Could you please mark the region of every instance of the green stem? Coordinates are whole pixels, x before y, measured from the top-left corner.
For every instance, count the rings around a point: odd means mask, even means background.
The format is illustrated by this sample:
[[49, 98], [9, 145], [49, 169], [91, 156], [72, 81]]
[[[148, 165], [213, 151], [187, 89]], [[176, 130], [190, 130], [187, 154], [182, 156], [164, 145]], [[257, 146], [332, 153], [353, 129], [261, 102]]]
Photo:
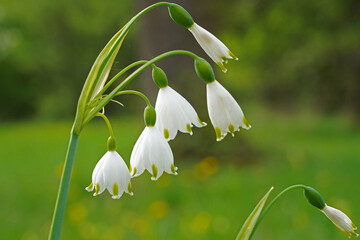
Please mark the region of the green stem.
[[126, 91], [121, 91], [116, 94], [116, 96], [122, 95], [125, 94], [132, 94], [137, 95], [144, 99], [146, 103], [148, 106], [152, 106], [151, 102], [149, 100], [143, 93], [133, 90], [124, 90]]
[[96, 114], [98, 112], [109, 102], [110, 102], [113, 97], [129, 83], [137, 76], [142, 72], [148, 67], [152, 65], [154, 63], [160, 60], [169, 56], [183, 54], [183, 55], [187, 55], [195, 59], [199, 57], [198, 56], [191, 52], [183, 50], [173, 50], [175, 51], [170, 51], [162, 54], [150, 60], [135, 71], [130, 75], [122, 82], [110, 93], [104, 98], [99, 102], [99, 104], [90, 111], [85, 118], [82, 125], [86, 125]]
[[141, 64], [143, 64], [147, 62], [147, 60], [139, 60], [141, 61], [137, 61], [129, 65], [123, 69], [110, 80], [109, 81], [97, 95], [95, 98], [96, 98], [102, 95], [112, 84], [114, 82], [123, 74], [132, 68]]
[[109, 120], [105, 115], [99, 112], [95, 115], [101, 117], [105, 122], [107, 126], [109, 133], [111, 137], [115, 138], [114, 133]]
[[267, 213], [278, 200], [281, 196], [282, 196], [287, 192], [294, 189], [301, 188], [306, 188], [307, 186], [300, 184], [296, 185], [293, 185], [285, 189], [276, 196], [268, 205], [262, 212], [262, 213], [259, 217], [255, 225], [249, 238], [249, 240], [252, 238], [256, 230], [263, 219]]
[[49, 240], [59, 240], [60, 238], [63, 221], [68, 193], [69, 189], [71, 174], [75, 156], [77, 145], [78, 139], [78, 135], [75, 135], [72, 130], [70, 138], [67, 152], [65, 160], [61, 179], [59, 188], [55, 207], [51, 226], [49, 236]]

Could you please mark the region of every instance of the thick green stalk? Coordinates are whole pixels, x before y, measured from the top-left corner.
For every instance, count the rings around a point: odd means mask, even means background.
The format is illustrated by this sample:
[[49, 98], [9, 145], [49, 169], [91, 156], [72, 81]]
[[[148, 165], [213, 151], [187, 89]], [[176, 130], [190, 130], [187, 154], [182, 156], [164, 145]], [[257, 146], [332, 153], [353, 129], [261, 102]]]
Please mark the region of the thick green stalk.
[[58, 192], [55, 208], [54, 210], [52, 222], [49, 235], [49, 240], [59, 240], [60, 238], [63, 221], [65, 210], [68, 193], [69, 189], [71, 174], [75, 156], [77, 145], [78, 139], [78, 135], [75, 135], [72, 130], [70, 138], [67, 152], [64, 164], [63, 171]]
[[117, 93], [121, 90], [137, 76], [147, 68], [156, 62], [160, 60], [169, 56], [182, 54], [183, 55], [187, 55], [195, 59], [199, 57], [198, 56], [191, 52], [183, 50], [173, 50], [175, 51], [170, 51], [162, 54], [148, 61], [143, 65], [140, 67], [130, 75], [122, 82], [111, 92], [98, 103], [96, 107], [95, 107], [88, 113], [83, 122], [85, 126], [96, 114], [98, 112], [108, 103], [110, 102], [112, 98], [116, 96]]
[[306, 188], [306, 186], [305, 185], [297, 184], [299, 185], [294, 185], [289, 187], [285, 189], [276, 196], [268, 205], [263, 211], [255, 225], [251, 234], [249, 238], [249, 240], [252, 238], [255, 232], [262, 220], [270, 209], [271, 209], [275, 202], [277, 202], [279, 198], [285, 194], [287, 192], [294, 189], [301, 188]]

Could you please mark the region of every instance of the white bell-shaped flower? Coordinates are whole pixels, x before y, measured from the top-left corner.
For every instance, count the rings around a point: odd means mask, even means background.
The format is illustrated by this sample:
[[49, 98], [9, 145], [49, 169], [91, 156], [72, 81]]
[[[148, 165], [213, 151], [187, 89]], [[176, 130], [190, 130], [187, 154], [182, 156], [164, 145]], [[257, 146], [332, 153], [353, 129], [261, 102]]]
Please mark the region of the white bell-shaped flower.
[[192, 126], [201, 127], [206, 126], [206, 123], [202, 122], [199, 118], [196, 112], [189, 102], [183, 97], [169, 86], [165, 86], [167, 87], [160, 88], [158, 94], [156, 102], [155, 109], [157, 114], [156, 121], [156, 126], [168, 141], [174, 139], [178, 131], [185, 133], [193, 134], [192, 130]]
[[192, 33], [199, 44], [211, 59], [221, 68], [223, 72], [226, 72], [227, 70], [224, 65], [225, 62], [226, 64], [228, 59], [233, 59], [238, 60], [238, 59], [221, 41], [212, 34], [197, 24], [195, 23], [189, 28], [188, 28], [191, 33]]
[[133, 196], [131, 189], [131, 183], [130, 181], [131, 177], [127, 166], [121, 156], [115, 151], [107, 151], [103, 157], [99, 161], [96, 165], [93, 172], [92, 177], [92, 181], [90, 185], [85, 189], [90, 192], [95, 189], [94, 196], [101, 194], [106, 188], [112, 196], [113, 199], [119, 199], [122, 195], [125, 192]]
[[174, 158], [170, 147], [168, 143], [164, 137], [159, 130], [159, 129], [154, 126], [147, 126], [143, 131], [137, 141], [133, 149], [130, 160], [130, 170], [131, 176], [135, 177], [141, 175], [145, 169], [152, 175], [151, 179], [156, 180], [162, 175], [164, 171], [168, 173], [177, 175], [177, 167], [174, 166]]
[[221, 141], [227, 134], [229, 132], [234, 136], [234, 131], [239, 131], [241, 127], [245, 129], [250, 129], [251, 127], [247, 121], [239, 105], [232, 96], [218, 81], [214, 80], [213, 82], [207, 84], [207, 105], [210, 119], [215, 130], [216, 134], [217, 141]]
[[351, 238], [352, 234], [357, 237], [360, 235], [355, 232], [355, 231], [357, 228], [353, 223], [349, 217], [341, 211], [332, 207], [326, 205], [321, 211], [333, 222], [335, 226], [336, 226], [341, 230], [346, 233], [349, 238]]

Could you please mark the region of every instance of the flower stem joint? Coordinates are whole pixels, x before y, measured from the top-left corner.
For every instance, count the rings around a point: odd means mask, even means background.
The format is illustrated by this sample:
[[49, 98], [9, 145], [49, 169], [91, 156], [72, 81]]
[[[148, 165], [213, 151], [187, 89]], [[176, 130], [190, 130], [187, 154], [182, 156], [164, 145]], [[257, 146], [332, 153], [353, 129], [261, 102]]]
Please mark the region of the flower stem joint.
[[215, 77], [214, 72], [210, 64], [204, 59], [199, 57], [200, 58], [195, 59], [194, 66], [195, 64], [195, 70], [198, 76], [206, 83], [211, 83], [215, 81]]
[[115, 151], [116, 149], [116, 142], [114, 137], [110, 136], [107, 141], [107, 145], [108, 151]]
[[168, 8], [170, 17], [172, 18], [174, 22], [181, 26], [188, 28], [192, 27], [194, 25], [194, 21], [191, 15], [182, 7], [176, 4], [170, 4]]
[[160, 88], [164, 88], [168, 86], [168, 81], [167, 77], [165, 73], [161, 68], [154, 66], [152, 72], [152, 76], [153, 80], [158, 87]]
[[312, 205], [316, 207], [321, 210], [326, 206], [326, 204], [324, 200], [319, 192], [313, 188], [309, 187], [305, 187], [307, 188], [304, 188], [304, 194], [308, 202]]
[[149, 106], [147, 106], [144, 111], [144, 118], [145, 124], [147, 127], [151, 127], [155, 126], [156, 120], [156, 112], [154, 108], [155, 107]]

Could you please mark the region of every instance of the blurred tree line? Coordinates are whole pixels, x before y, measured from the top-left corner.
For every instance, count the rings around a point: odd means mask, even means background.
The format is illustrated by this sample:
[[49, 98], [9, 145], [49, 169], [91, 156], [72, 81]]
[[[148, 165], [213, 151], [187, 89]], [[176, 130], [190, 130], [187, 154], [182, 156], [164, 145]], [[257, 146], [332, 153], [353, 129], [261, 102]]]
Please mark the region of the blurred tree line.
[[[345, 110], [360, 114], [360, 17], [359, 12], [360, 4], [359, 0], [293, 0], [229, 0], [223, 1], [207, 0], [191, 1], [176, 1], [183, 6], [193, 15], [196, 22], [218, 36], [239, 58], [238, 63], [229, 62], [229, 71], [225, 75], [218, 71], [217, 75], [234, 94], [239, 94], [242, 100], [268, 104], [273, 108], [282, 107], [290, 109], [296, 106], [312, 107], [325, 112], [337, 112]], [[98, 53], [115, 32], [141, 9], [155, 1], [140, 0], [136, 1], [113, 1], [109, 0], [69, 1], [26, 0], [18, 1], [5, 0], [0, 3], [0, 101], [5, 103], [0, 115], [0, 120], [40, 117], [53, 118], [73, 116], [78, 95], [89, 70]], [[165, 51], [176, 49], [185, 49], [190, 50], [206, 58], [205, 54], [188, 32], [171, 21], [166, 10], [162, 7], [143, 17], [125, 40], [113, 68], [112, 74], [116, 73], [124, 66], [135, 60], [151, 58]], [[192, 67], [193, 63], [184, 57], [178, 57], [159, 63], [166, 71], [177, 89], [191, 100], [204, 96], [203, 89], [198, 90], [199, 94], [186, 94], [186, 88], [194, 83], [195, 75]], [[134, 83], [146, 92], [152, 92], [156, 90], [150, 80], [144, 84]], [[146, 77], [143, 73], [142, 78], [150, 78], [149, 70]]]

